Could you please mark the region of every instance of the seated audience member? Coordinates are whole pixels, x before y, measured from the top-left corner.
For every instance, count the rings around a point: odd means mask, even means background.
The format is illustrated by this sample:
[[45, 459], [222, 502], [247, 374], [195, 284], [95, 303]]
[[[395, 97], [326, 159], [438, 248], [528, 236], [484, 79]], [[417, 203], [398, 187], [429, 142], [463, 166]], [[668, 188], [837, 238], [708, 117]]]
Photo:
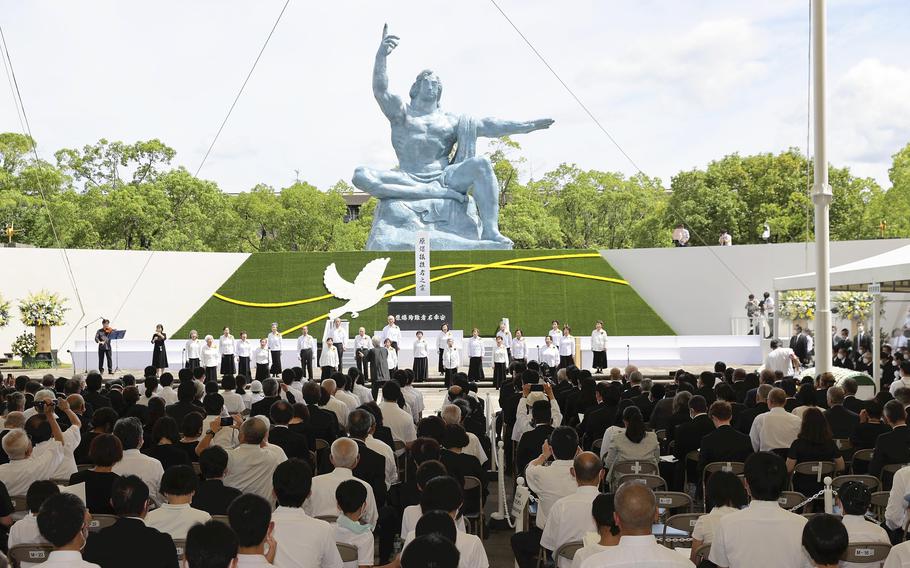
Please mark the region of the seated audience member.
[[[754, 406], [748, 407], [741, 411], [736, 426], [738, 430], [746, 434], [750, 433], [752, 425], [757, 416], [767, 413], [769, 409], [767, 398], [774, 385], [767, 384], [759, 385], [756, 391], [756, 402]], [[738, 384], [744, 384], [745, 381], [733, 384], [734, 390]], [[786, 397], [784, 404], [786, 407]]]
[[348, 418], [348, 425], [350, 439], [354, 440], [358, 446], [358, 461], [353, 471], [355, 477], [368, 483], [372, 488], [375, 501], [378, 509], [382, 509], [386, 503], [388, 495], [387, 474], [387, 461], [385, 457], [369, 448], [366, 444], [364, 438], [371, 429], [373, 422], [373, 416], [365, 410], [355, 409]]
[[[672, 413], [667, 422], [667, 437], [668, 441], [672, 441], [675, 436], [675, 431], [678, 426], [684, 423], [691, 421], [691, 416], [688, 406], [690, 400], [693, 395], [687, 390], [678, 389], [678, 392], [673, 396]], [[686, 383], [681, 383], [680, 386], [684, 385]]]
[[219, 521], [211, 520], [204, 524], [196, 525], [188, 531], [184, 550], [186, 568], [234, 568], [238, 552], [238, 544], [236, 534], [229, 526]]
[[53, 550], [48, 556], [44, 565], [48, 568], [99, 568], [96, 564], [83, 561], [81, 551], [86, 545], [90, 516], [80, 498], [72, 494], [61, 493], [47, 498], [40, 509], [37, 518], [37, 524], [41, 536], [53, 546]]
[[264, 397], [251, 405], [250, 417], [261, 416], [269, 416], [269, 411], [273, 403], [281, 399], [281, 390], [279, 380], [272, 378], [262, 381], [262, 385]]
[[[348, 420], [348, 428], [349, 436], [357, 442], [361, 456], [367, 455], [371, 452], [376, 454], [382, 458], [382, 469], [385, 488], [384, 495], [390, 487], [398, 481], [397, 463], [392, 448], [372, 436], [376, 428], [374, 415], [364, 409], [358, 408], [350, 413]], [[363, 458], [355, 470], [355, 475], [360, 478], [370, 482], [370, 476], [362, 475], [356, 470], [365, 466], [371, 473], [379, 467], [371, 463], [363, 463]], [[374, 493], [377, 493], [377, 486], [371, 483], [374, 489]]]
[[[526, 383], [521, 386], [521, 396], [516, 407], [516, 419], [512, 431], [511, 438], [513, 442], [519, 443], [523, 435], [533, 429], [531, 410], [537, 401], [549, 402], [552, 424], [562, 424], [563, 416], [558, 402], [549, 383], [543, 383], [543, 394], [531, 391], [531, 384]], [[535, 378], [534, 385], [539, 379], [537, 374], [532, 371], [526, 371], [521, 380]]]
[[[63, 434], [56, 420], [48, 420], [53, 440], [52, 445], [48, 445], [46, 450], [39, 455], [35, 455], [31, 440], [25, 430], [18, 429], [9, 431], [2, 439], [2, 446], [4, 451], [10, 459], [9, 463], [0, 465], [0, 481], [5, 485], [9, 495], [24, 495], [33, 481], [51, 479], [58, 469], [64, 458], [64, 441]], [[47, 405], [44, 411], [46, 417], [53, 416], [54, 406]]]
[[335, 528], [335, 541], [353, 546], [358, 550], [358, 561], [349, 563], [345, 568], [369, 567], [373, 565], [374, 559], [374, 538], [369, 526], [359, 523], [365, 509], [367, 494], [365, 487], [355, 480], [347, 480], [338, 485], [335, 493], [339, 511]]
[[488, 458], [481, 441], [478, 435], [468, 430], [464, 423], [463, 417], [465, 413], [465, 409], [470, 409], [470, 404], [466, 401], [455, 401], [455, 403], [449, 404], [445, 404], [440, 411], [440, 415], [447, 424], [460, 424], [465, 427], [468, 438], [468, 445], [464, 448], [463, 453], [474, 456], [481, 465], [486, 464]]
[[340, 429], [337, 417], [332, 411], [319, 408], [319, 403], [321, 399], [322, 391], [318, 383], [310, 381], [304, 384], [302, 390], [303, 397], [308, 413], [308, 419], [304, 422], [309, 447], [314, 448], [316, 439], [322, 439], [329, 443], [338, 438]]
[[159, 487], [163, 470], [162, 464], [159, 460], [145, 455], [140, 452], [143, 442], [143, 434], [142, 425], [138, 418], [132, 417], [120, 418], [115, 424], [114, 435], [120, 440], [123, 450], [123, 458], [113, 466], [112, 472], [120, 476], [131, 475], [136, 475], [145, 482], [149, 489], [150, 498], [157, 503], [161, 503], [161, 497], [159, 493]]
[[92, 440], [97, 436], [103, 434], [112, 434], [113, 427], [118, 418], [116, 411], [109, 407], [95, 409], [91, 417], [91, 429], [82, 435], [79, 445], [74, 452], [74, 457], [77, 465], [89, 464], [93, 463], [89, 456], [89, 450]]
[[[28, 510], [28, 514], [13, 524], [9, 531], [8, 540], [8, 548], [11, 549], [15, 546], [25, 544], [44, 544], [48, 542], [40, 533], [37, 522], [37, 516], [42, 506], [47, 499], [60, 493], [58, 486], [49, 480], [33, 482], [26, 493], [26, 502]], [[31, 568], [39, 565], [35, 563], [21, 562], [19, 568]]]
[[652, 527], [658, 516], [657, 500], [653, 492], [645, 485], [633, 482], [622, 483], [614, 497], [615, 514], [622, 536], [618, 545], [609, 549], [589, 557], [581, 564], [581, 568], [597, 568], [615, 566], [634, 566], [649, 567], [653, 566], [680, 567], [685, 566], [691, 568], [691, 562], [677, 552], [658, 544], [652, 533]]
[[[401, 528], [399, 534], [406, 535], [415, 529], [417, 521], [421, 518], [422, 512], [420, 503], [422, 495], [430, 480], [439, 477], [449, 475], [444, 465], [439, 460], [427, 460], [419, 465], [415, 476], [416, 484], [419, 494], [416, 499], [417, 504], [407, 506], [403, 510]], [[466, 532], [464, 517], [460, 516], [456, 521], [456, 529], [461, 532]]]
[[222, 377], [220, 394], [224, 401], [224, 409], [230, 414], [240, 415], [245, 409], [244, 401], [242, 396], [236, 392], [237, 382], [234, 376], [230, 375], [226, 375]]
[[271, 522], [272, 506], [266, 499], [254, 494], [244, 494], [237, 498], [230, 506], [228, 512], [229, 524], [237, 536], [238, 543], [237, 568], [250, 568], [274, 563], [279, 545], [272, 536], [273, 526]]
[[199, 458], [199, 464], [203, 480], [199, 484], [190, 504], [192, 508], [206, 512], [211, 515], [226, 515], [228, 506], [241, 492], [235, 488], [224, 485], [223, 479], [228, 462], [228, 454], [221, 446], [212, 446], [203, 451]]
[[[554, 553], [563, 545], [569, 542], [583, 540], [586, 534], [597, 530], [591, 514], [593, 501], [599, 493], [598, 489], [603, 477], [603, 468], [599, 457], [591, 452], [582, 452], [575, 457], [570, 471], [578, 486], [575, 493], [563, 497], [555, 502], [548, 513], [548, 521], [541, 537], [540, 546]], [[569, 568], [571, 561], [560, 557], [557, 561], [558, 568]]]
[[[416, 538], [418, 530], [422, 530], [422, 523], [427, 516], [434, 516], [442, 513], [448, 516], [453, 521], [459, 511], [461, 498], [460, 488], [453, 478], [447, 476], [434, 479], [429, 482], [427, 489], [424, 493], [421, 505], [423, 513], [414, 530], [405, 537], [405, 547]], [[482, 542], [478, 536], [462, 532], [456, 530], [454, 543], [459, 552], [460, 559], [458, 568], [488, 568], [489, 562]], [[440, 493], [444, 493], [450, 497], [442, 498], [436, 497]], [[448, 498], [457, 494], [457, 499]], [[445, 508], [455, 505], [453, 509]], [[460, 501], [456, 506], [455, 500]]]
[[[869, 474], [875, 476], [882, 476], [882, 469], [885, 465], [896, 464], [904, 464], [910, 462], [910, 428], [906, 423], [907, 416], [904, 406], [895, 399], [885, 404], [883, 413], [886, 424], [890, 426], [892, 430], [880, 435], [876, 441], [871, 462], [868, 469]], [[890, 482], [889, 476], [883, 476], [883, 482], [887, 486]]]
[[849, 410], [844, 406], [845, 396], [845, 392], [843, 388], [836, 386], [828, 388], [827, 395], [828, 409], [823, 413], [830, 427], [833, 437], [837, 439], [847, 439], [851, 438], [860, 420], [858, 414]]
[[[863, 484], [852, 480], [838, 487], [837, 496], [837, 502], [843, 513], [842, 522], [847, 531], [850, 544], [866, 543], [875, 542], [885, 544], [891, 544], [888, 532], [879, 525], [866, 519], [865, 515], [871, 504], [872, 492]], [[841, 568], [863, 568], [863, 564], [842, 562]]]
[[701, 480], [704, 469], [709, 463], [724, 462], [743, 462], [753, 451], [751, 441], [748, 436], [734, 429], [731, 424], [732, 416], [732, 407], [730, 403], [724, 400], [719, 400], [711, 404], [709, 414], [716, 428], [701, 440], [697, 475], [696, 480]]
[[793, 475], [792, 483], [794, 490], [809, 496], [822, 489], [823, 485], [816, 479], [817, 475], [794, 473], [796, 464], [805, 462], [834, 461], [837, 473], [844, 470], [844, 462], [831, 435], [830, 427], [819, 409], [809, 409], [803, 415], [801, 428], [797, 437], [788, 450], [786, 463], [788, 472]]
[[93, 514], [114, 514], [110, 501], [113, 484], [120, 476], [112, 471], [114, 465], [123, 458], [123, 450], [120, 440], [112, 434], [101, 434], [93, 438], [89, 453], [94, 467], [74, 473], [69, 480], [70, 485], [84, 483], [87, 509]]
[[319, 406], [325, 409], [331, 411], [335, 414], [339, 424], [342, 428], [346, 428], [347, 418], [349, 411], [347, 404], [335, 396], [337, 389], [337, 383], [333, 378], [322, 380], [321, 387], [329, 399]]
[[191, 507], [191, 503], [199, 481], [192, 467], [185, 465], [178, 465], [165, 470], [161, 481], [160, 492], [164, 497], [166, 502], [146, 516], [146, 525], [168, 534], [175, 540], [184, 539], [189, 528], [195, 524], [207, 522], [211, 517], [209, 513]]
[[417, 438], [417, 434], [413, 417], [410, 413], [399, 407], [396, 401], [402, 396], [400, 386], [393, 381], [387, 381], [382, 388], [382, 401], [378, 405], [383, 417], [383, 422], [391, 431], [394, 440], [399, 441], [408, 446]]
[[[871, 449], [875, 447], [876, 441], [879, 435], [891, 431], [891, 428], [882, 421], [883, 410], [882, 406], [874, 400], [869, 400], [859, 414], [860, 421], [850, 439], [854, 451], [862, 449]], [[868, 469], [868, 464], [864, 464], [863, 471], [856, 471], [857, 474], [864, 474]], [[854, 469], [860, 464], [854, 463], [853, 465]]]
[[[59, 465], [51, 474], [52, 479], [66, 479], [77, 471], [74, 453], [81, 440], [81, 421], [71, 409], [67, 400], [58, 400], [56, 408], [63, 413], [70, 425], [62, 432], [63, 442], [63, 458]], [[37, 457], [46, 452], [56, 454], [57, 442], [52, 432], [50, 421], [56, 421], [55, 414], [40, 414], [36, 414], [26, 420], [25, 429], [31, 440], [33, 447], [33, 454]], [[52, 395], [51, 401], [56, 400]]]
[[173, 541], [170, 536], [146, 525], [144, 520], [148, 512], [149, 494], [147, 485], [137, 476], [129, 475], [117, 479], [112, 486], [111, 503], [113, 511], [119, 518], [114, 524], [90, 535], [84, 553], [86, 559], [99, 565], [103, 568], [117, 568], [124, 565], [124, 559], [129, 558], [129, 567], [144, 568], [177, 568], [177, 552]]
[[432, 534], [419, 537], [412, 541], [402, 553], [400, 559], [400, 568], [458, 568], [460, 564], [460, 556], [459, 551], [453, 542], [437, 535]]
[[802, 424], [800, 418], [786, 411], [784, 407], [786, 400], [786, 394], [782, 389], [774, 388], [768, 395], [768, 401], [769, 411], [757, 416], [753, 422], [749, 433], [754, 451], [765, 451], [786, 450], [797, 438]]
[[787, 480], [786, 466], [783, 459], [771, 452], [759, 452], [750, 456], [745, 463], [745, 477], [747, 489], [752, 499], [747, 508], [724, 515], [716, 525], [709, 560], [720, 567], [774, 566], [781, 568], [801, 568], [804, 562], [800, 537], [807, 518], [781, 508], [777, 501]]
[[[348, 438], [340, 438], [331, 444], [331, 462], [334, 466], [334, 471], [313, 477], [313, 491], [303, 507], [310, 516], [337, 516], [337, 504], [334, 498], [335, 491], [340, 483], [348, 479], [356, 479], [353, 474], [353, 470], [357, 465], [359, 453], [359, 448], [356, 442]], [[378, 519], [378, 513], [372, 488], [369, 483], [358, 479], [368, 490], [367, 507], [363, 518], [370, 526], [375, 527]]]
[[747, 504], [748, 498], [746, 491], [740, 479], [734, 473], [720, 471], [711, 475], [707, 483], [707, 503], [711, 507], [709, 513], [698, 518], [692, 532], [692, 553], [690, 559], [695, 563], [695, 553], [702, 544], [712, 544], [717, 523], [728, 514], [738, 511]]
[[181, 448], [187, 455], [191, 463], [198, 463], [198, 457], [195, 451], [199, 441], [203, 435], [204, 418], [201, 414], [194, 412], [186, 414], [181, 424], [180, 432], [181, 436], [177, 446]]
[[792, 411], [794, 415], [801, 418], [803, 413], [810, 408], [818, 408], [816, 397], [816, 391], [813, 385], [809, 383], [800, 385], [797, 394], [795, 398], [797, 405]]
[[[452, 477], [464, 484], [464, 477], [471, 476], [477, 478], [480, 483], [481, 498], [484, 502], [488, 494], [486, 474], [477, 459], [473, 456], [463, 453], [464, 448], [468, 445], [468, 438], [463, 426], [459, 424], [445, 425], [443, 444], [444, 448], [441, 452], [440, 458]], [[472, 504], [477, 503], [476, 494], [467, 496]]]
[[178, 424], [182, 424], [184, 417], [191, 412], [202, 414], [204, 411], [201, 405], [196, 400], [196, 390], [195, 381], [188, 379], [183, 381], [182, 377], [177, 390], [177, 402], [166, 406], [166, 415], [175, 419]]
[[288, 458], [296, 458], [309, 461], [309, 446], [306, 436], [290, 430], [288, 426], [294, 415], [293, 407], [285, 401], [276, 401], [270, 409], [269, 416], [271, 424], [271, 429], [269, 433], [269, 442], [282, 448]]
[[162, 464], [162, 468], [166, 470], [173, 466], [182, 465], [190, 465], [191, 462], [185, 450], [178, 445], [181, 437], [178, 428], [177, 422], [172, 418], [165, 416], [156, 421], [152, 430], [152, 441], [154, 445], [143, 449], [142, 453], [158, 460]]
[[334, 530], [329, 523], [309, 516], [303, 509], [303, 504], [311, 493], [313, 477], [312, 468], [305, 462], [298, 459], [289, 459], [276, 467], [272, 480], [277, 506], [272, 516], [274, 526], [273, 535], [281, 544], [275, 558], [275, 564], [280, 567], [287, 566], [297, 568], [340, 568], [342, 564], [340, 556], [336, 547]]
[[813, 516], [805, 525], [802, 532], [802, 545], [813, 564], [818, 568], [834, 568], [840, 566], [840, 559], [846, 551], [849, 544], [849, 539], [847, 531], [840, 519], [834, 515], [826, 514]]
[[596, 542], [589, 543], [577, 551], [571, 562], [571, 568], [580, 568], [581, 564], [589, 557], [609, 549], [619, 543], [621, 534], [615, 520], [614, 499], [613, 494], [598, 494], [592, 504], [592, 514], [600, 539]]
[[646, 432], [640, 409], [633, 406], [626, 408], [623, 412], [623, 419], [625, 430], [616, 434], [611, 438], [606, 460], [604, 465], [609, 469], [607, 483], [613, 483], [617, 478], [613, 465], [623, 461], [634, 460], [652, 463], [656, 468], [659, 460], [660, 452], [659, 444], [655, 432]]
[[[679, 489], [684, 489], [682, 485], [686, 475], [691, 479], [696, 479], [697, 473], [697, 462], [686, 458], [688, 454], [699, 449], [703, 438], [715, 429], [714, 423], [707, 413], [708, 409], [706, 399], [700, 395], [695, 395], [689, 401], [689, 409], [691, 421], [679, 425], [675, 430], [672, 454], [676, 457], [677, 461], [672, 485]], [[709, 374], [713, 380], [713, 374]]]
[[[223, 481], [226, 486], [235, 488], [244, 493], [253, 493], [269, 500], [273, 499], [271, 481], [275, 468], [286, 459], [282, 450], [276, 446], [268, 446], [268, 426], [263, 420], [257, 417], [246, 418], [239, 428], [239, 445], [235, 448], [226, 450], [228, 457], [228, 462]], [[196, 452], [198, 456], [210, 446], [213, 438], [222, 427], [219, 419], [211, 422], [207, 431], [197, 447]]]
[[516, 454], [515, 470], [518, 476], [522, 476], [527, 465], [540, 454], [540, 448], [554, 430], [552, 423], [551, 406], [550, 402], [546, 400], [536, 400], [531, 407], [531, 419], [533, 427], [522, 434]]

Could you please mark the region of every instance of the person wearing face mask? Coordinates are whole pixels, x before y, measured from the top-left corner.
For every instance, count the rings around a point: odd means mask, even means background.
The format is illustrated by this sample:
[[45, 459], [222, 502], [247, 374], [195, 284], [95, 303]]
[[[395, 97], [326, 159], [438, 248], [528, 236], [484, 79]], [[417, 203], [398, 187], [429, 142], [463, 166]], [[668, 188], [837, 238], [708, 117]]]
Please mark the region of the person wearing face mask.
[[61, 493], [48, 498], [40, 508], [37, 519], [40, 535], [54, 547], [43, 565], [48, 568], [101, 568], [96, 564], [82, 560], [82, 551], [88, 539], [88, 525], [90, 517], [81, 499], [77, 495]]

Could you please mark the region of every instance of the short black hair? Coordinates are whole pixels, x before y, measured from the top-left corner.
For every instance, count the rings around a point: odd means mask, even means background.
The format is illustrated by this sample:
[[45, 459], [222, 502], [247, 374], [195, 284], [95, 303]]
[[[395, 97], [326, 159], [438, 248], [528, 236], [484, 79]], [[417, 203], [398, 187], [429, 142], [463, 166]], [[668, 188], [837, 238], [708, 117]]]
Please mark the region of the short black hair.
[[842, 502], [844, 514], [853, 515], [865, 515], [869, 508], [872, 494], [868, 487], [862, 483], [854, 481], [849, 481], [840, 486], [837, 493], [838, 497]]
[[184, 551], [187, 564], [189, 568], [228, 568], [238, 553], [238, 543], [236, 535], [230, 527], [219, 521], [211, 520], [203, 524], [197, 524], [190, 528], [187, 533]]
[[436, 477], [449, 475], [446, 466], [440, 461], [435, 459], [431, 459], [425, 461], [418, 466], [416, 472], [416, 482], [419, 487], [424, 488], [426, 487], [430, 480]]
[[549, 443], [553, 452], [554, 458], [560, 460], [568, 460], [573, 459], [577, 451], [578, 445], [578, 436], [576, 432], [573, 428], [566, 426], [559, 426], [550, 434]]
[[547, 400], [538, 400], [533, 403], [531, 408], [532, 422], [535, 424], [549, 424], [552, 420], [552, 415], [550, 402]]
[[744, 472], [752, 498], [763, 501], [776, 501], [783, 490], [788, 478], [786, 467], [783, 459], [776, 454], [769, 452], [756, 452], [747, 458], [744, 465]]
[[152, 438], [155, 443], [159, 443], [161, 439], [166, 439], [173, 443], [176, 443], [180, 441], [180, 432], [176, 420], [169, 416], [161, 416], [154, 424], [152, 431]]
[[896, 400], [889, 400], [884, 406], [883, 414], [887, 420], [894, 423], [904, 421], [906, 420], [906, 411], [902, 403]]
[[434, 510], [443, 510], [449, 512], [454, 511], [461, 507], [463, 500], [463, 491], [461, 485], [453, 477], [447, 476], [439, 476], [432, 479], [424, 486], [421, 494], [420, 505], [423, 512]]
[[707, 405], [706, 401], [704, 397], [700, 395], [695, 395], [690, 398], [689, 403], [689, 410], [699, 414], [707, 412]]
[[189, 495], [195, 492], [198, 487], [199, 480], [192, 467], [188, 465], [173, 465], [165, 470], [160, 481], [160, 489], [161, 493], [170, 495], [181, 496]]
[[228, 464], [228, 455], [225, 449], [217, 445], [213, 445], [205, 449], [199, 456], [198, 461], [201, 472], [204, 479], [217, 479], [223, 476]]
[[802, 534], [802, 544], [812, 561], [818, 565], [832, 565], [837, 564], [849, 545], [849, 539], [847, 531], [840, 518], [829, 514], [819, 514], [809, 519], [804, 526]]
[[400, 386], [394, 381], [386, 381], [382, 388], [382, 397], [384, 401], [393, 401], [397, 402], [401, 397], [402, 395]]
[[465, 429], [461, 424], [446, 424], [443, 442], [444, 447], [448, 449], [455, 448], [465, 448], [470, 442], [469, 438]]
[[168, 387], [172, 385], [174, 381], [174, 378], [171, 372], [165, 372], [160, 375], [159, 380], [159, 384], [164, 387]]
[[102, 407], [97, 409], [92, 413], [91, 420], [92, 428], [103, 428], [107, 432], [112, 432], [114, 425], [119, 417], [117, 412], [113, 408], [107, 407]]
[[431, 510], [423, 513], [415, 527], [415, 537], [426, 536], [424, 535], [435, 534], [453, 542], [457, 539], [457, 531], [455, 523], [451, 516], [448, 512], [439, 510]]
[[132, 475], [119, 476], [113, 483], [111, 491], [111, 502], [114, 512], [119, 516], [133, 516], [141, 514], [149, 498], [149, 490], [147, 485], [138, 476]]
[[613, 494], [598, 494], [595, 498], [592, 504], [592, 515], [596, 524], [598, 529], [610, 526], [610, 535], [617, 536], [620, 530], [615, 520], [614, 513], [615, 511]]
[[335, 496], [338, 507], [345, 514], [352, 513], [359, 510], [365, 503], [368, 495], [366, 488], [360, 480], [356, 479], [348, 479], [338, 485], [335, 492]]
[[47, 480], [40, 480], [32, 483], [29, 487], [26, 494], [26, 503], [29, 511], [33, 514], [37, 514], [45, 501], [50, 497], [60, 493], [59, 487], [54, 482]]
[[230, 526], [237, 535], [239, 547], [250, 547], [257, 546], [265, 540], [271, 520], [272, 506], [263, 497], [250, 493], [246, 493], [239, 496], [232, 501], [228, 508], [227, 513]]
[[310, 466], [304, 461], [297, 458], [291, 458], [278, 465], [275, 469], [272, 478], [273, 487], [279, 506], [292, 507], [301, 507], [311, 492], [313, 472]]
[[[102, 388], [103, 381], [102, 376], [98, 373], [93, 371], [88, 373], [85, 380], [87, 390], [98, 391]], [[19, 385], [21, 377], [16, 377], [16, 389], [21, 390], [25, 387], [24, 383], [20, 389]], [[27, 384], [28, 378], [29, 377], [25, 377], [26, 381]]]
[[181, 382], [178, 387], [177, 392], [178, 401], [187, 402], [192, 402], [196, 396], [196, 388], [193, 380], [189, 380]]
[[59, 493], [59, 494], [48, 497], [41, 506], [37, 516], [37, 524], [41, 535], [57, 549], [73, 541], [81, 531], [86, 522], [85, 518], [86, 508], [82, 501], [78, 496], [68, 493]]
[[180, 432], [184, 437], [191, 438], [196, 438], [202, 433], [204, 418], [199, 412], [188, 412], [183, 419], [180, 426]]
[[745, 506], [748, 502], [748, 496], [740, 478], [736, 475], [730, 472], [719, 471], [710, 475], [707, 482], [706, 489], [706, 501], [709, 507], [727, 506], [739, 509]]
[[460, 553], [453, 542], [436, 534], [431, 534], [416, 538], [407, 545], [403, 551], [400, 558], [401, 568], [457, 568], [460, 561]]
[[287, 425], [293, 417], [294, 414], [292, 406], [287, 402], [283, 400], [278, 400], [272, 404], [269, 410], [269, 417], [273, 424]]
[[224, 399], [222, 395], [217, 393], [217, 383], [215, 386], [216, 392], [214, 393], [206, 394], [203, 400], [203, 407], [207, 415], [214, 416], [220, 415], [224, 407]]

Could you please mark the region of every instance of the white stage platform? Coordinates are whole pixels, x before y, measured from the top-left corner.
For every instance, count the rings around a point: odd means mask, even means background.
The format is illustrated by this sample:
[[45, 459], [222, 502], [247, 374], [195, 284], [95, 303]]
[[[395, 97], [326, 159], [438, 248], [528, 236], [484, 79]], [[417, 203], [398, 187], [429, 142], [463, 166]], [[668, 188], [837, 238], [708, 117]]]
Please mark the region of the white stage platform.
[[[764, 359], [761, 338], [756, 336], [694, 335], [690, 336], [610, 336], [608, 343], [608, 366], [624, 367], [628, 363], [645, 367], [681, 367], [713, 364], [716, 360], [743, 365], [760, 365]], [[146, 340], [124, 340], [113, 341], [115, 366], [121, 369], [142, 369], [151, 362], [151, 344]], [[94, 342], [76, 341], [72, 356], [75, 369], [80, 370], [97, 368], [97, 350]], [[183, 365], [185, 340], [168, 340], [166, 343], [170, 370], [175, 371]], [[411, 366], [413, 359], [412, 345], [414, 340], [414, 332], [402, 332], [399, 356], [399, 365], [406, 368]], [[295, 338], [283, 340], [282, 363], [286, 368], [300, 364]], [[439, 331], [426, 331], [425, 339], [429, 345], [429, 367], [432, 375], [437, 367], [436, 340]], [[582, 359], [580, 366], [590, 369], [593, 360], [589, 335], [581, 338]], [[545, 343], [543, 337], [527, 337], [528, 359], [538, 359], [538, 351]], [[354, 365], [353, 338], [346, 345], [343, 362], [345, 368]], [[495, 340], [485, 337], [487, 347], [484, 359], [485, 367], [492, 367], [491, 351]], [[453, 330], [458, 346], [463, 343], [462, 330]], [[462, 348], [462, 364], [466, 370], [468, 359], [466, 351]]]

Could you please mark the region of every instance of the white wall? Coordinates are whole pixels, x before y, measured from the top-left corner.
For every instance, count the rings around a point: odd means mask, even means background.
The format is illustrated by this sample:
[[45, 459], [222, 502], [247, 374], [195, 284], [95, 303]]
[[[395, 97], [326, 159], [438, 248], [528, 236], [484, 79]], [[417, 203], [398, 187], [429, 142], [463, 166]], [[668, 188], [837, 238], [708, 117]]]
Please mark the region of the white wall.
[[68, 298], [67, 325], [52, 329], [52, 344], [62, 360], [69, 360], [66, 350], [73, 348], [74, 340], [83, 338], [82, 326], [89, 324], [87, 331], [90, 342], [100, 323], [91, 321], [103, 316], [110, 319], [114, 327], [127, 330], [127, 337], [133, 339], [150, 338], [156, 324], [161, 323], [169, 334], [184, 323], [247, 258], [249, 254], [94, 250], [67, 250], [85, 313], [82, 319], [75, 291], [66, 273], [61, 250], [33, 248], [0, 248], [0, 265], [5, 276], [0, 280], [0, 292], [5, 300], [11, 301], [11, 324], [0, 330], [0, 351], [7, 352], [14, 338], [26, 329], [18, 320], [17, 300], [41, 289], [46, 289]]
[[[679, 335], [730, 334], [732, 317], [745, 317], [744, 307], [749, 293], [754, 293], [759, 299], [764, 291], [773, 292], [773, 278], [814, 271], [814, 245], [795, 244], [741, 245], [730, 247], [699, 247], [644, 249], [605, 250], [600, 253], [636, 290], [644, 299]], [[831, 242], [831, 267], [848, 263], [910, 244], [910, 239]], [[886, 315], [881, 326], [890, 330], [900, 317], [902, 323], [907, 301], [886, 301]]]

